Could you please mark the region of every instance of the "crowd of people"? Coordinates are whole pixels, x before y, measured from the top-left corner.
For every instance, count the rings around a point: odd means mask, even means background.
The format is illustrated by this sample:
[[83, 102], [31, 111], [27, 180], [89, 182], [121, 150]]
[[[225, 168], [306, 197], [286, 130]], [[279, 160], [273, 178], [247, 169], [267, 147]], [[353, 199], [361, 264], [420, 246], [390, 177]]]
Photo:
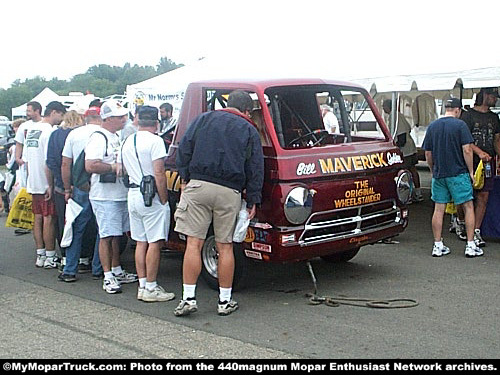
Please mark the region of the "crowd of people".
[[[75, 282], [79, 273], [91, 272], [94, 279], [102, 280], [102, 289], [109, 294], [121, 293], [123, 284], [138, 282], [137, 299], [146, 302], [162, 302], [174, 299], [176, 294], [165, 289], [157, 283], [161, 249], [168, 237], [171, 219], [164, 163], [176, 124], [172, 116], [172, 106], [166, 103], [158, 108], [146, 105], [138, 106], [133, 121], [128, 120], [129, 112], [116, 101], [92, 102], [86, 110], [67, 110], [62, 103], [55, 101], [48, 104], [43, 112], [40, 103], [28, 102], [25, 120], [17, 120], [13, 123], [16, 144], [12, 149], [8, 169], [31, 195], [34, 218], [33, 231], [36, 253], [35, 267], [48, 269], [60, 268], [59, 280], [68, 283]], [[187, 237], [183, 266], [183, 295], [174, 311], [175, 316], [185, 316], [197, 311], [196, 284], [201, 271], [201, 252], [209, 226], [213, 226], [218, 255], [219, 300], [217, 306], [218, 315], [228, 315], [238, 309], [238, 303], [231, 297], [234, 269], [233, 232], [242, 201], [241, 192], [246, 189], [246, 207], [249, 219], [253, 218], [260, 203], [264, 172], [262, 146], [258, 132], [250, 119], [253, 103], [249, 93], [234, 90], [228, 97], [227, 108], [203, 114], [194, 119], [179, 143], [176, 163], [181, 179], [181, 198], [175, 210], [175, 230]], [[500, 124], [498, 116], [489, 110], [499, 97], [497, 89], [485, 88], [478, 93], [474, 107], [464, 111], [460, 99], [452, 98], [444, 102], [445, 116], [429, 124], [423, 145], [427, 162], [432, 172], [431, 197], [435, 204], [432, 219], [434, 241], [432, 256], [439, 257], [449, 254], [451, 250], [442, 241], [442, 227], [446, 204], [452, 202], [457, 206], [458, 216], [456, 231], [466, 242], [465, 257], [483, 256], [484, 241], [481, 236], [480, 228], [493, 182], [494, 173], [486, 174], [484, 186], [474, 192], [474, 172], [480, 160], [495, 172], [495, 157], [500, 151]], [[395, 141], [403, 152], [405, 167], [412, 172], [417, 188], [414, 200], [422, 200], [416, 164], [416, 147], [409, 133], [411, 128], [400, 113]], [[135, 243], [135, 266], [137, 274], [125, 271], [120, 262], [120, 244], [125, 232]], [[383, 111], [390, 114], [392, 102], [386, 100]], [[338, 124], [331, 122], [328, 129], [333, 133], [338, 131]], [[330, 113], [326, 107], [322, 107], [323, 115]]]
[[[62, 103], [55, 101], [48, 104], [43, 112], [40, 104], [34, 101], [27, 104], [26, 121], [19, 121], [12, 156], [20, 183], [32, 195], [33, 231], [36, 253], [35, 267], [47, 269], [60, 268], [59, 280], [67, 283], [76, 282], [78, 273], [91, 272], [94, 279], [102, 280], [102, 289], [109, 294], [121, 293], [123, 283], [138, 283], [137, 299], [146, 302], [162, 302], [174, 299], [175, 294], [164, 289], [157, 281], [161, 249], [168, 237], [171, 217], [164, 163], [176, 124], [172, 116], [172, 106], [166, 103], [158, 108], [146, 105], [138, 106], [132, 122], [128, 118], [128, 110], [115, 100], [93, 101], [85, 111], [67, 110]], [[232, 237], [242, 200], [241, 193], [246, 188], [247, 210], [250, 218], [255, 215], [256, 205], [260, 204], [263, 179], [263, 155], [259, 136], [250, 119], [253, 101], [245, 91], [235, 91], [228, 96], [228, 108], [195, 119], [187, 135], [180, 143], [177, 162], [182, 179], [181, 198], [176, 214], [176, 231], [187, 235], [187, 247], [184, 257], [182, 299], [174, 312], [177, 317], [196, 312], [195, 286], [201, 269], [201, 250], [210, 224], [214, 221], [214, 231], [219, 253], [219, 274], [220, 290], [217, 311], [219, 315], [229, 315], [239, 307], [232, 297], [232, 283], [234, 268]], [[135, 243], [135, 266], [137, 274], [122, 269], [120, 259], [120, 242], [126, 232]], [[225, 157], [231, 161], [232, 170], [222, 173], [216, 168], [205, 168], [199, 163], [218, 166], [219, 159], [210, 164], [210, 157], [219, 158], [206, 150], [225, 148]], [[56, 239], [60, 248], [56, 252]]]

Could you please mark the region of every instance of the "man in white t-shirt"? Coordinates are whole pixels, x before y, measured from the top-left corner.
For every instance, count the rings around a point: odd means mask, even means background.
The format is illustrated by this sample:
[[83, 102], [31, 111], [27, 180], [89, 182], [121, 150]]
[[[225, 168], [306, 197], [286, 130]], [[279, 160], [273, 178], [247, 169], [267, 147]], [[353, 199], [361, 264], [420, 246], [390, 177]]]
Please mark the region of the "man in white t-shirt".
[[15, 139], [16, 144], [15, 153], [15, 160], [19, 167], [19, 174], [21, 178], [19, 182], [21, 187], [26, 187], [26, 167], [24, 164], [23, 155], [24, 141], [27, 132], [31, 125], [34, 123], [40, 122], [42, 119], [42, 107], [39, 103], [35, 101], [27, 102], [27, 106], [26, 113], [27, 121], [21, 124], [16, 134]]
[[49, 138], [53, 130], [53, 126], [61, 123], [66, 110], [62, 103], [55, 101], [49, 103], [46, 107], [42, 121], [33, 123], [28, 127], [24, 141], [23, 152], [23, 160], [27, 167], [27, 192], [32, 194], [32, 210], [35, 218], [34, 222], [33, 231], [37, 254], [36, 267], [57, 268], [57, 260], [55, 256], [55, 229], [54, 225], [56, 217], [55, 202], [54, 204], [53, 193], [50, 189], [46, 173], [46, 161]]
[[[139, 279], [139, 285], [137, 299], [147, 302], [161, 302], [175, 299], [175, 294], [167, 292], [157, 284], [157, 276], [160, 260], [160, 251], [163, 243], [168, 237], [170, 218], [164, 162], [166, 152], [163, 140], [154, 133], [158, 131], [158, 109], [150, 106], [141, 106], [138, 112], [138, 132], [129, 136], [122, 146], [121, 159], [123, 165], [129, 176], [130, 188], [128, 192], [128, 207], [132, 240], [137, 241], [135, 253], [136, 268]], [[154, 191], [154, 197], [146, 193]]]
[[320, 107], [325, 129], [331, 134], [340, 134], [340, 132], [338, 120], [336, 116], [333, 112], [331, 107], [326, 104], [322, 104]]
[[[91, 247], [96, 236], [97, 228], [89, 198], [90, 184], [88, 183], [78, 186], [74, 186], [72, 176], [72, 168], [79, 156], [84, 150], [92, 134], [97, 131], [101, 130], [100, 107], [91, 107], [85, 112], [84, 117], [87, 125], [77, 128], [70, 132], [66, 139], [62, 154], [62, 160], [61, 171], [65, 194], [66, 203], [71, 198], [82, 207], [82, 210], [73, 223], [72, 241], [69, 247], [66, 248], [66, 262], [62, 273], [58, 277], [59, 281], [70, 282], [76, 281], [76, 273], [78, 272], [79, 260], [82, 254], [82, 249], [90, 255], [92, 250], [86, 247]], [[95, 246], [92, 264], [92, 273], [94, 278], [99, 279], [102, 273], [102, 269], [99, 258], [98, 246]], [[92, 238], [85, 238], [90, 234]]]
[[100, 114], [102, 119], [101, 130], [92, 134], [85, 149], [85, 168], [87, 172], [92, 173], [89, 197], [97, 221], [100, 239], [99, 244], [99, 254], [104, 273], [103, 289], [108, 293], [112, 294], [121, 292], [121, 283], [128, 283], [137, 281], [137, 275], [125, 272], [121, 267], [120, 262], [119, 239], [124, 233], [129, 231], [129, 220], [127, 206], [127, 189], [124, 185], [122, 179], [117, 177], [117, 158], [120, 147], [120, 140], [117, 132], [124, 127], [128, 110], [115, 100], [106, 100], [101, 107]]

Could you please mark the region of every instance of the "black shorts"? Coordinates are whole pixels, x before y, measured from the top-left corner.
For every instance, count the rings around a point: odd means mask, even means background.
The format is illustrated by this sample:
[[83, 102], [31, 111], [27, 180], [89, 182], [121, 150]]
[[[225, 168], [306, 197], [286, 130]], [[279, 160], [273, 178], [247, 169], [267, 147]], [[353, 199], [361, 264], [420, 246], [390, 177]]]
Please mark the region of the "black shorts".
[[403, 168], [409, 169], [418, 164], [418, 157], [416, 152], [415, 154], [413, 154], [403, 158]]

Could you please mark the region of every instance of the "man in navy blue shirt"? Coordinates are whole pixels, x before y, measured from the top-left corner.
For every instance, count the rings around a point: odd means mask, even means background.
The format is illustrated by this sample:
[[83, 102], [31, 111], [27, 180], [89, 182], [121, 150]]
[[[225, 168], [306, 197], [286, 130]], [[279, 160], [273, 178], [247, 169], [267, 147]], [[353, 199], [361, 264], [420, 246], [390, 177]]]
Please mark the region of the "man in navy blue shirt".
[[434, 241], [432, 256], [439, 257], [450, 253], [450, 249], [444, 245], [441, 237], [443, 221], [446, 204], [453, 201], [457, 205], [462, 205], [465, 212], [465, 223], [467, 234], [467, 244], [465, 250], [465, 257], [474, 257], [483, 255], [483, 251], [474, 243], [474, 223], [473, 190], [472, 185], [474, 180], [473, 165], [473, 156], [472, 145], [474, 141], [465, 122], [459, 119], [461, 112], [461, 101], [456, 98], [451, 98], [444, 103], [446, 112], [444, 117], [432, 122], [427, 129], [423, 145], [427, 162], [432, 172], [432, 200], [436, 203], [432, 219], [432, 226]]
[[232, 239], [237, 216], [241, 206], [241, 192], [246, 189], [247, 210], [249, 219], [253, 218], [256, 212], [256, 205], [261, 203], [261, 195], [264, 173], [264, 165], [262, 147], [258, 131], [249, 118], [253, 105], [253, 100], [249, 94], [240, 90], [230, 93], [227, 104], [228, 108], [202, 114], [193, 120], [179, 144], [176, 162], [182, 181], [182, 192], [180, 201], [175, 212], [176, 224], [175, 230], [186, 235], [187, 239], [183, 268], [183, 298], [173, 313], [178, 317], [197, 311], [195, 296], [196, 282], [201, 270], [201, 251], [210, 225], [213, 221], [215, 240], [219, 255], [218, 262], [219, 297], [218, 315], [228, 315], [238, 308], [238, 303], [231, 298], [234, 269], [234, 259]]

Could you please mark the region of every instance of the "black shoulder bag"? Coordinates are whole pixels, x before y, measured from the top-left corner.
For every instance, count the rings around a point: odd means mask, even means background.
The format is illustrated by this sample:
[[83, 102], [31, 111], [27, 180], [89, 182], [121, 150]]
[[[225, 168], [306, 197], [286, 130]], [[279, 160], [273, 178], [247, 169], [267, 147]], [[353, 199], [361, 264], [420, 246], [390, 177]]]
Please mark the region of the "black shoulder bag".
[[157, 191], [156, 188], [156, 184], [154, 176], [150, 175], [145, 176], [143, 172], [136, 146], [136, 140], [137, 132], [134, 136], [134, 144], [135, 152], [141, 172], [142, 177], [140, 185], [140, 190], [143, 197], [144, 203], [146, 207], [151, 207], [153, 199]]

